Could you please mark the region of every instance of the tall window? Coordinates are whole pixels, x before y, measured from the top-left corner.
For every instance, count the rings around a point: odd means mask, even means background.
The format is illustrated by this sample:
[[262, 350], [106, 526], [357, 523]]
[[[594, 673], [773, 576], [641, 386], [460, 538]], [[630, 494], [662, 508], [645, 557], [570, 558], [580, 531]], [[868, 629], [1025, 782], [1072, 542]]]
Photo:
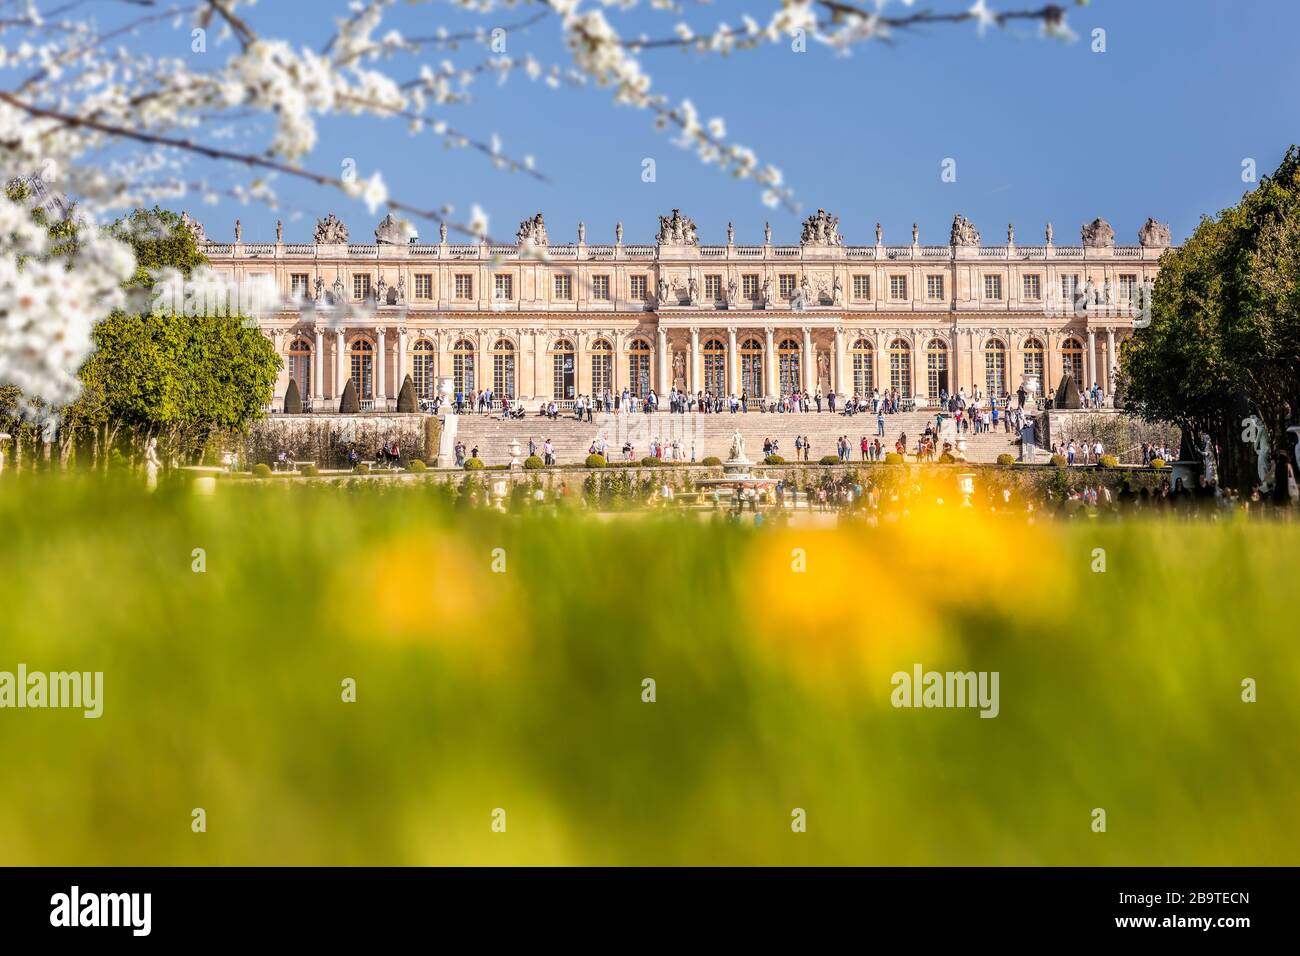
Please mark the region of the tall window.
[[462, 339], [457, 341], [453, 348], [452, 354], [453, 362], [453, 390], [467, 396], [476, 389], [474, 345], [468, 340]]
[[289, 378], [297, 384], [300, 395], [305, 398], [311, 395], [311, 379], [312, 365], [310, 344], [303, 338], [293, 340], [289, 348], [288, 359]]
[[997, 339], [989, 339], [985, 346], [986, 386], [988, 397], [992, 398], [1001, 396], [1006, 392], [1007, 374], [1006, 348], [1004, 343]]
[[1037, 274], [1027, 274], [1022, 277], [1022, 298], [1031, 301], [1037, 301], [1041, 299], [1041, 276]]
[[353, 273], [353, 300], [360, 300], [368, 299], [371, 294], [371, 275], [364, 273]]
[[897, 301], [908, 299], [907, 284], [907, 275], [890, 275], [890, 299]]
[[718, 274], [705, 274], [704, 293], [706, 301], [718, 302], [722, 300], [722, 277]]
[[651, 348], [648, 342], [643, 339], [638, 339], [631, 342], [629, 346], [629, 373], [628, 386], [632, 394], [640, 398], [646, 397], [650, 390], [650, 357]]
[[516, 394], [516, 372], [515, 351], [513, 343], [507, 339], [500, 339], [493, 345], [493, 391], [496, 398], [514, 398]]
[[726, 370], [726, 346], [719, 340], [714, 339], [705, 343], [703, 350], [703, 388], [715, 396], [727, 395]]
[[799, 345], [792, 339], [781, 340], [778, 350], [778, 387], [780, 396], [802, 391], [801, 366], [801, 355]]
[[1135, 303], [1137, 288], [1137, 274], [1121, 274], [1119, 277], [1119, 302], [1126, 305]]
[[593, 396], [600, 396], [607, 390], [612, 390], [612, 349], [610, 343], [603, 339], [598, 339], [591, 345], [591, 388]]
[[934, 301], [941, 301], [945, 298], [944, 294], [945, 278], [942, 274], [932, 274], [926, 276], [927, 299]]
[[984, 297], [986, 300], [999, 301], [1002, 299], [1002, 275], [989, 274], [984, 276]]
[[863, 397], [870, 395], [874, 387], [874, 347], [868, 340], [860, 338], [853, 343], [850, 351], [852, 364], [853, 384], [853, 390], [856, 395]]
[[909, 344], [905, 339], [894, 339], [889, 348], [890, 376], [890, 388], [898, 390], [900, 397], [910, 397], [912, 393], [912, 374], [911, 349]]
[[575, 352], [573, 343], [562, 338], [552, 346], [553, 366], [553, 397], [557, 400], [569, 400], [575, 398], [576, 376]]
[[435, 352], [434, 345], [426, 339], [421, 339], [413, 345], [413, 359], [412, 378], [417, 397], [427, 401], [432, 400], [435, 396]]
[[507, 301], [513, 300], [513, 276], [508, 273], [498, 273], [494, 275], [494, 300]]
[[744, 341], [740, 347], [741, 369], [741, 388], [748, 398], [755, 398], [762, 397], [764, 393], [763, 374], [763, 346], [758, 340], [750, 338]]
[[592, 296], [593, 300], [604, 301], [609, 301], [611, 297], [610, 276], [606, 274], [592, 276]]
[[297, 299], [305, 299], [310, 297], [309, 284], [310, 286], [310, 275], [305, 273], [295, 273], [291, 275], [291, 297]]
[[742, 277], [742, 296], [750, 301], [757, 300], [760, 296], [759, 276], [756, 274], [744, 274]]
[[645, 301], [647, 297], [647, 277], [643, 274], [630, 276], [630, 299], [633, 301]]
[[428, 273], [417, 273], [414, 277], [414, 297], [417, 299], [427, 300], [432, 298], [432, 274]]
[[852, 278], [852, 294], [854, 299], [861, 301], [870, 299], [871, 291], [870, 274], [854, 274]]
[[1061, 279], [1062, 301], [1068, 305], [1072, 305], [1076, 298], [1078, 287], [1078, 274], [1074, 275], [1062, 275]]
[[1083, 346], [1078, 339], [1072, 337], [1065, 340], [1062, 346], [1063, 373], [1071, 375], [1075, 382], [1082, 391], [1086, 386], [1084, 380]]
[[929, 341], [926, 349], [927, 371], [927, 394], [930, 399], [937, 399], [950, 388], [948, 366], [948, 346], [943, 340], [935, 338]]
[[1043, 394], [1046, 387], [1044, 372], [1044, 348], [1042, 343], [1039, 339], [1031, 337], [1024, 342], [1023, 349], [1023, 356], [1024, 371], [1027, 376], [1036, 375], [1039, 383], [1039, 395]]
[[374, 390], [373, 372], [374, 364], [373, 346], [366, 339], [358, 339], [351, 345], [351, 377], [356, 385], [359, 400], [368, 400], [373, 398]]
[[457, 300], [464, 301], [472, 300], [474, 296], [473, 285], [473, 274], [469, 273], [457, 273], [454, 278], [454, 295]]
[[572, 278], [570, 274], [566, 273], [558, 273], [554, 275], [554, 296], [556, 300], [572, 300]]
[[781, 298], [788, 299], [793, 296], [796, 286], [796, 274], [781, 274], [779, 277], [779, 293]]

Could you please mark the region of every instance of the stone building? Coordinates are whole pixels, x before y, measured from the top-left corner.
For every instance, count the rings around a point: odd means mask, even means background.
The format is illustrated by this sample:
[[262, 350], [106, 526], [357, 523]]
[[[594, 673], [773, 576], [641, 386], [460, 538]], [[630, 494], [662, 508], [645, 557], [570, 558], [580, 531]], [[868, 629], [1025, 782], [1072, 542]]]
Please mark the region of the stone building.
[[390, 215], [376, 228], [374, 242], [354, 243], [333, 214], [318, 222], [313, 243], [252, 242], [201, 240], [215, 271], [234, 285], [263, 283], [278, 291], [277, 305], [257, 319], [286, 362], [277, 387], [277, 411], [291, 376], [314, 411], [334, 411], [347, 378], [356, 378], [363, 410], [392, 409], [407, 374], [421, 399], [432, 399], [442, 378], [463, 393], [488, 388], [532, 407], [542, 400], [566, 402], [580, 394], [667, 391], [670, 387], [772, 398], [799, 388], [846, 396], [893, 388], [923, 404], [945, 389], [1003, 394], [1033, 375], [1050, 390], [1068, 370], [1080, 382], [1113, 391], [1119, 343], [1141, 326], [1160, 257], [1170, 243], [1169, 227], [1148, 219], [1136, 245], [1115, 245], [1113, 229], [1101, 218], [1082, 227], [1079, 245], [1055, 245], [1050, 223], [1042, 242], [1021, 246], [1009, 225], [1005, 244], [985, 245], [973, 223], [958, 215], [944, 245], [922, 245], [915, 225], [908, 245], [886, 245], [877, 223], [874, 245], [849, 245], [840, 235], [838, 218], [820, 209], [804, 222], [798, 245], [773, 245], [770, 226], [760, 244], [738, 245], [729, 226], [725, 244], [703, 245], [691, 220], [676, 210], [661, 218], [654, 245], [624, 245], [620, 223], [614, 243], [589, 243], [580, 223], [576, 243], [550, 244], [541, 213], [521, 223], [515, 244], [461, 243], [419, 243], [409, 225]]

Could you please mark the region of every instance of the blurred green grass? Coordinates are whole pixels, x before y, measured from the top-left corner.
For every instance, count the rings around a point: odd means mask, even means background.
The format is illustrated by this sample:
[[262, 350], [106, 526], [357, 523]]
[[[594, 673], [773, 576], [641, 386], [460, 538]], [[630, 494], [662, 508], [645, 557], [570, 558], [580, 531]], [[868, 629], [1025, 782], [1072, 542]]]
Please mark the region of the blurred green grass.
[[[87, 721], [76, 711], [0, 710], [0, 865], [63, 864], [1298, 864], [1300, 829], [1293, 798], [1300, 789], [1300, 654], [1293, 621], [1300, 528], [1259, 522], [1038, 524], [941, 511], [894, 524], [823, 531], [725, 526], [671, 514], [602, 521], [574, 513], [509, 515], [447, 508], [431, 488], [223, 486], [212, 499], [165, 487], [153, 497], [104, 479], [10, 479], [0, 484], [0, 669], [103, 670], [104, 717]], [[991, 721], [970, 710], [893, 710], [889, 675], [917, 663], [933, 670], [999, 670], [1002, 713]], [[1241, 702], [1242, 678], [1258, 681], [1258, 703]], [[1092, 808], [1106, 808], [1108, 832], [1091, 832]], [[190, 832], [193, 807], [206, 809], [207, 833]], [[807, 811], [807, 833], [790, 832], [794, 807]], [[357, 703], [341, 702], [343, 678], [357, 680]], [[791, 572], [791, 549], [805, 549], [807, 573]], [[641, 702], [643, 678], [657, 681], [657, 702]], [[491, 812], [506, 809], [507, 832], [492, 833]], [[191, 572], [193, 548], [206, 550], [206, 573]], [[1090, 571], [1096, 547], [1106, 549], [1107, 573]], [[494, 548], [504, 549], [506, 573], [492, 573]]]

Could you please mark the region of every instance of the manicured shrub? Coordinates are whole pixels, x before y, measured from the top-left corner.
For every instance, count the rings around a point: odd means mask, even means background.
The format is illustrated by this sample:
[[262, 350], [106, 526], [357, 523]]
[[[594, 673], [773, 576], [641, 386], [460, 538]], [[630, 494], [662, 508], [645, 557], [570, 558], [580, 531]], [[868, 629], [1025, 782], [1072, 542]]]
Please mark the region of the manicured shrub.
[[585, 460], [585, 467], [593, 469], [604, 468], [607, 464], [606, 458], [602, 455], [593, 453], [588, 455]]
[[473, 457], [466, 459], [464, 466], [464, 470], [471, 471], [485, 470], [485, 464], [480, 459]]
[[540, 456], [534, 455], [530, 455], [523, 461], [522, 466], [525, 470], [537, 470], [545, 467], [544, 461]]
[[948, 464], [952, 464], [956, 463], [956, 457], [950, 452], [943, 452], [938, 459], [938, 463]]
[[266, 463], [257, 463], [252, 470], [253, 476], [260, 478], [268, 478], [272, 476], [272, 470]]
[[1050, 463], [1058, 468], [1063, 468], [1067, 467], [1068, 461], [1067, 457], [1063, 455], [1058, 454], [1051, 456]]
[[320, 473], [319, 467], [314, 464], [307, 464], [300, 467], [300, 474], [306, 477], [318, 477]]
[[407, 374], [399, 391], [396, 408], [399, 413], [414, 413], [418, 411], [418, 403], [411, 375]]
[[1152, 468], [1161, 469], [1168, 467], [1168, 466], [1165, 460], [1158, 458], [1154, 458], [1150, 464]]
[[722, 463], [721, 459], [716, 456], [707, 456], [701, 460], [701, 464], [707, 466], [720, 466]]
[[410, 459], [407, 464], [407, 471], [414, 473], [421, 473], [426, 471], [427, 469], [425, 462], [419, 459]]
[[371, 467], [369, 463], [361, 462], [354, 466], [353, 471], [354, 474], [363, 475], [368, 475], [371, 471]]
[[1099, 461], [1100, 468], [1117, 468], [1119, 463], [1117, 457], [1113, 455], [1102, 455]]
[[1007, 467], [1015, 465], [1015, 457], [1008, 453], [1002, 453], [997, 456], [996, 463], [1001, 466]]
[[764, 458], [764, 464], [769, 465], [780, 465], [785, 464], [785, 460], [782, 456], [776, 455], [769, 455]]
[[339, 414], [357, 414], [360, 409], [357, 388], [354, 379], [348, 378], [343, 389], [340, 399]]
[[819, 460], [819, 464], [824, 465], [834, 465], [841, 464], [839, 457], [835, 455], [824, 455]]
[[886, 464], [904, 464], [904, 459], [903, 455], [895, 451], [891, 451], [886, 453], [884, 460]]
[[286, 414], [302, 414], [303, 410], [303, 406], [299, 389], [295, 380], [290, 378], [283, 402], [283, 412]]
[[645, 467], [656, 467], [661, 464], [661, 460], [653, 456], [645, 456], [640, 460], [640, 464]]

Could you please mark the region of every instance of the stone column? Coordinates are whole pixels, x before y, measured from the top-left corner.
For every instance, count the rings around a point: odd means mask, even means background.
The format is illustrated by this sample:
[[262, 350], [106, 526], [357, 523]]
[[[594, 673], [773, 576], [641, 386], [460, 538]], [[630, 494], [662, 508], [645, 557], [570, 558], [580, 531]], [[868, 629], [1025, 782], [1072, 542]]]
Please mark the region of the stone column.
[[336, 331], [336, 377], [334, 393], [335, 404], [341, 398], [342, 392], [347, 380], [345, 341], [345, 331], [341, 329]]
[[728, 392], [739, 395], [741, 390], [739, 380], [739, 360], [737, 348], [737, 336], [735, 328], [731, 326], [728, 330]]
[[773, 329], [769, 326], [765, 331], [764, 369], [765, 385], [765, 398], [769, 400], [777, 396], [777, 377], [776, 358]]
[[667, 331], [660, 326], [658, 333], [657, 366], [658, 370], [657, 379], [657, 393], [662, 396], [668, 392], [670, 384], [669, 379], [669, 363]]
[[1085, 383], [1080, 390], [1086, 392], [1097, 378], [1096, 371], [1096, 345], [1095, 330], [1089, 328], [1087, 332], [1087, 346], [1084, 358], [1084, 367]]
[[407, 331], [405, 327], [398, 327], [397, 332], [398, 336], [397, 343], [397, 359], [394, 380], [395, 394], [400, 395], [400, 391], [405, 379], [405, 373], [406, 361], [405, 357], [406, 349], [406, 337]]
[[1114, 327], [1107, 328], [1107, 361], [1105, 373], [1106, 379], [1106, 394], [1114, 396], [1115, 384], [1113, 380], [1113, 370], [1118, 367]]
[[702, 381], [701, 368], [699, 368], [699, 329], [691, 329], [690, 334], [690, 384], [688, 388], [694, 392], [703, 392], [705, 388]]
[[314, 330], [315, 336], [315, 341], [313, 377], [311, 395], [313, 402], [319, 402], [323, 397], [323, 376], [325, 368], [323, 349], [324, 343], [323, 330], [317, 326]]
[[801, 374], [804, 391], [813, 392], [816, 386], [815, 377], [815, 358], [811, 331], [810, 327], [803, 327], [803, 343], [801, 363]]
[[385, 330], [382, 326], [376, 329], [377, 339], [376, 362], [376, 402], [377, 410], [382, 411], [386, 410], [386, 403], [387, 393], [385, 379], [386, 368], [385, 351]]
[[836, 327], [834, 331], [834, 359], [833, 366], [834, 382], [833, 387], [835, 392], [841, 396], [849, 394], [850, 390], [845, 388], [844, 375], [844, 336], [842, 327]]

